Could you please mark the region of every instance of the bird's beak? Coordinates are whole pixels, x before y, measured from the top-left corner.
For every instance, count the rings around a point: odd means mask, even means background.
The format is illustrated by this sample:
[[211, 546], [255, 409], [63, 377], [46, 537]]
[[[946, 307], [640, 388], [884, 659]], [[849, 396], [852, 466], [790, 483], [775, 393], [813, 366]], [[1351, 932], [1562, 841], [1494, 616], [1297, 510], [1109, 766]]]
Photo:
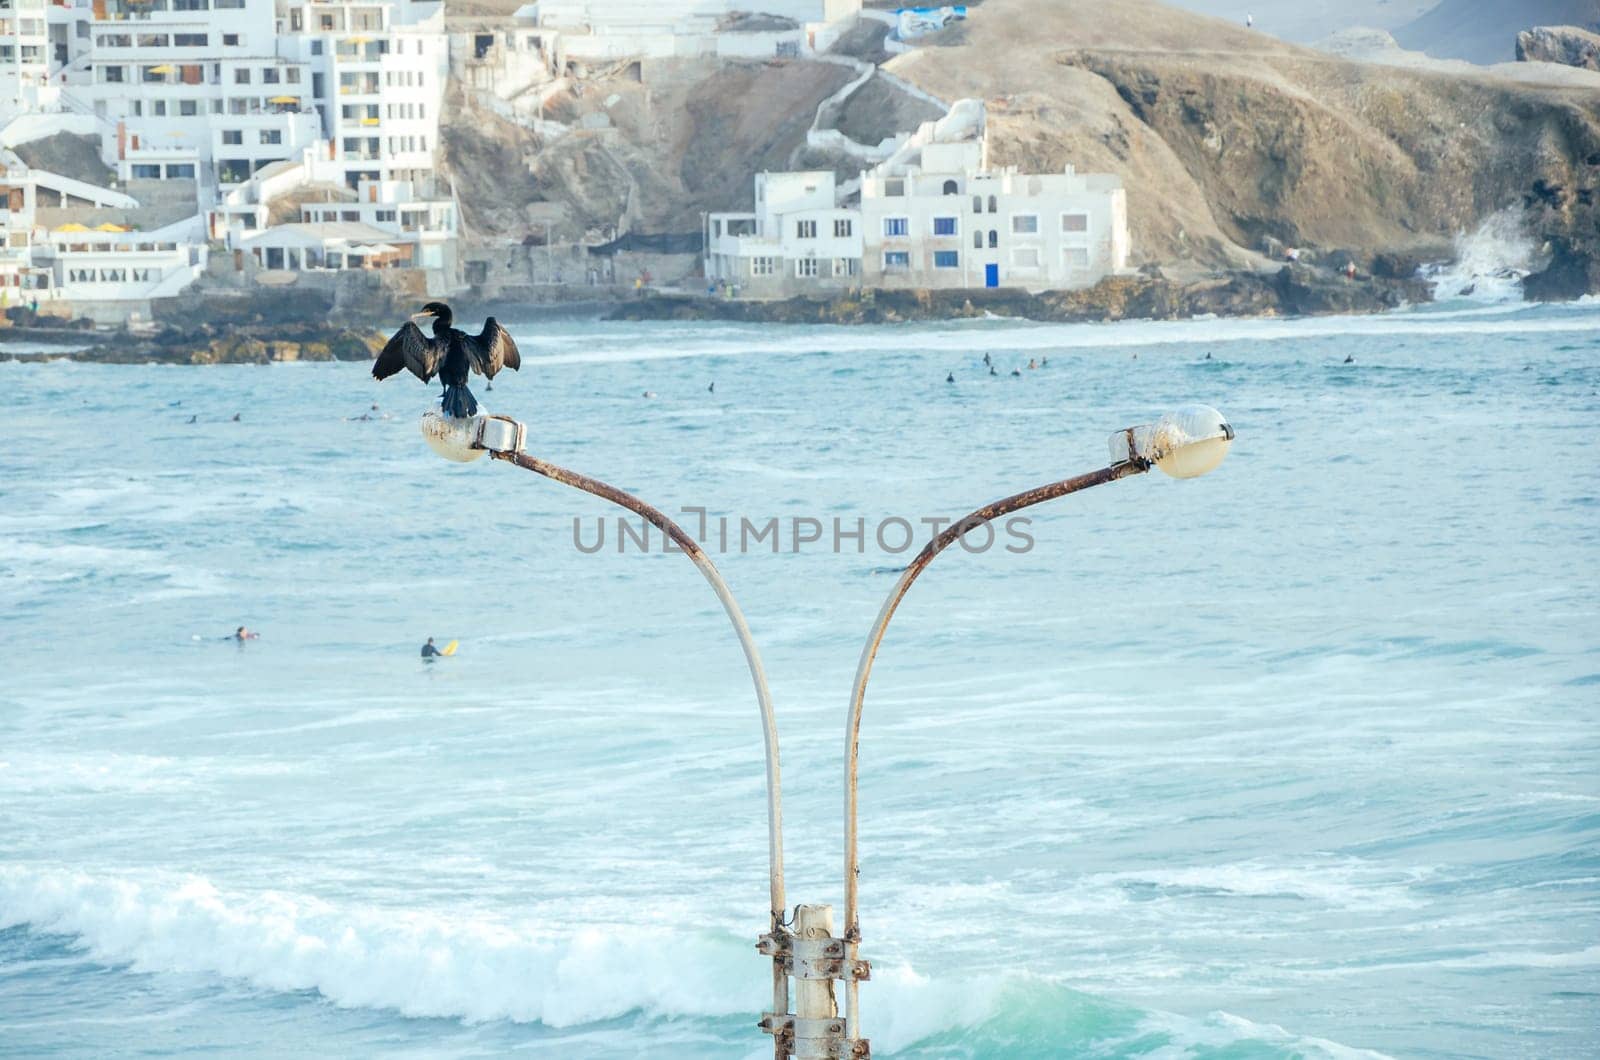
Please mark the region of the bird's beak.
[[436, 315], [432, 310], [424, 310], [412, 315], [410, 319], [414, 321], [419, 320], [424, 320], [432, 318]]

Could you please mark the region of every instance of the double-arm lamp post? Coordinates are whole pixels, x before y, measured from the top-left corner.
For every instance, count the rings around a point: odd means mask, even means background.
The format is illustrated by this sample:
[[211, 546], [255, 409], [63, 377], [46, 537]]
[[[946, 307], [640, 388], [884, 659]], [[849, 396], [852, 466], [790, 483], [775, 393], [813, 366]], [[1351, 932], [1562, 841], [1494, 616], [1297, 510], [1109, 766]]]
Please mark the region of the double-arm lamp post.
[[[773, 1007], [759, 1025], [774, 1036], [775, 1056], [809, 1060], [868, 1057], [869, 1041], [861, 1036], [859, 983], [870, 976], [870, 964], [859, 958], [858, 876], [859, 868], [857, 835], [859, 736], [866, 687], [877, 652], [892, 618], [913, 583], [939, 554], [967, 533], [1021, 509], [1158, 468], [1174, 478], [1195, 478], [1220, 465], [1234, 438], [1234, 430], [1214, 408], [1196, 404], [1170, 413], [1154, 424], [1130, 428], [1110, 436], [1111, 460], [1105, 467], [1007, 497], [976, 510], [937, 535], [906, 568], [888, 596], [870, 632], [856, 672], [846, 727], [844, 826], [844, 933], [834, 938], [830, 906], [797, 906], [793, 933], [785, 925], [779, 756], [775, 717], [762, 663], [740, 608], [716, 568], [695, 539], [659, 510], [613, 486], [524, 454], [524, 426], [507, 418], [482, 416], [460, 421], [431, 411], [422, 422], [428, 445], [450, 460], [467, 461], [488, 454], [622, 506], [656, 526], [696, 564], [724, 606], [745, 653], [761, 714], [766, 755], [769, 843], [769, 926], [757, 948], [772, 958]], [[833, 982], [845, 983], [846, 1018], [839, 1019]], [[797, 1013], [789, 1014], [789, 977], [796, 980]]]

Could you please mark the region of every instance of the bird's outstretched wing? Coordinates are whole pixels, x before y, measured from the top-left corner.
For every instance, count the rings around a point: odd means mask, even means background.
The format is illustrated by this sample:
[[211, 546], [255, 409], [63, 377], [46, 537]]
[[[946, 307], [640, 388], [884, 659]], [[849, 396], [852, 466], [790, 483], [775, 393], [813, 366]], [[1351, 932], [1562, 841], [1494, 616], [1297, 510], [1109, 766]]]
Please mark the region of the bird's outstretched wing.
[[479, 336], [463, 335], [463, 344], [468, 354], [472, 370], [491, 379], [503, 368], [508, 367], [514, 370], [520, 370], [520, 353], [509, 332], [502, 328], [494, 318], [490, 316]]
[[376, 359], [372, 374], [381, 381], [407, 368], [423, 382], [430, 382], [437, 371], [445, 345], [428, 337], [412, 322], [408, 321], [389, 341]]

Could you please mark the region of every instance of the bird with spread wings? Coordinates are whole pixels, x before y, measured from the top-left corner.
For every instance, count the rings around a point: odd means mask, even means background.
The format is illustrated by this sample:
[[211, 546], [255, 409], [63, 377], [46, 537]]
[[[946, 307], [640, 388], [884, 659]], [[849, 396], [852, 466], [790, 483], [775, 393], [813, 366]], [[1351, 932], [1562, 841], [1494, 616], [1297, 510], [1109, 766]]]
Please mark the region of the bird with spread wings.
[[433, 318], [431, 338], [413, 321], [408, 321], [388, 342], [378, 356], [373, 368], [373, 376], [380, 381], [407, 369], [427, 384], [437, 375], [443, 385], [441, 408], [446, 415], [461, 418], [473, 416], [478, 412], [478, 403], [468, 388], [470, 373], [475, 372], [491, 380], [503, 368], [520, 369], [520, 353], [510, 334], [492, 317], [488, 318], [482, 331], [475, 336], [451, 327], [453, 313], [445, 303], [431, 302], [416, 316]]

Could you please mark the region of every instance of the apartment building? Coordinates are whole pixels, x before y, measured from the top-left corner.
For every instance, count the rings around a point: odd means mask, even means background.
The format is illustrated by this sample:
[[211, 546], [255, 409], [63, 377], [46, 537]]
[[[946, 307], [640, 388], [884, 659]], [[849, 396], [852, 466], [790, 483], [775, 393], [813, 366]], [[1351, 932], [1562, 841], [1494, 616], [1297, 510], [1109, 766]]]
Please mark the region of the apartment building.
[[51, 94], [48, 75], [50, 54], [46, 0], [0, 0], [0, 116], [39, 108], [50, 101]]
[[260, 168], [315, 142], [321, 132], [307, 66], [278, 56], [273, 0], [95, 0], [90, 28], [92, 47], [87, 54], [87, 83], [67, 89], [88, 102], [93, 114], [116, 128], [115, 140], [106, 152], [126, 177], [171, 178], [209, 173], [217, 185], [239, 184]]

